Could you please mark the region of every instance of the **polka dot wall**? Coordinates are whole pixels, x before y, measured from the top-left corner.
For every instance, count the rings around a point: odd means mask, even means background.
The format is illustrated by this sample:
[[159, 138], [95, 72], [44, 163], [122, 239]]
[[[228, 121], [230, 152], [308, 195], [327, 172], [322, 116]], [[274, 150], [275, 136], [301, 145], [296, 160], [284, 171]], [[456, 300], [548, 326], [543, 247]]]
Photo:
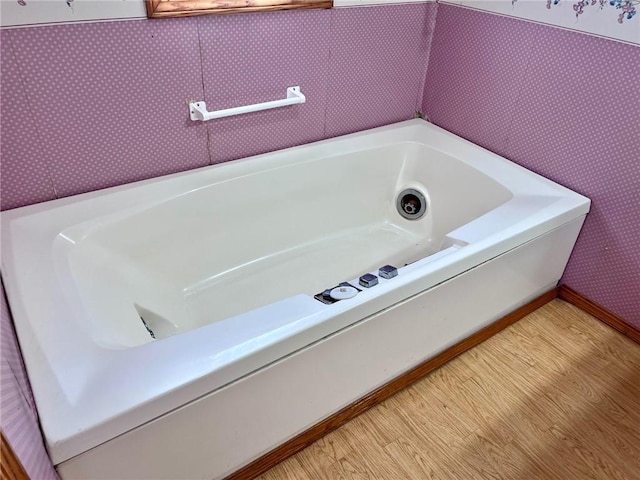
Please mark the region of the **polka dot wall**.
[[426, 66], [412, 59], [426, 58], [435, 19], [435, 4], [411, 5], [272, 13], [218, 17], [200, 17], [198, 21], [202, 46], [203, 76], [208, 109], [224, 108], [285, 97], [285, 87], [299, 85], [308, 100], [303, 106], [286, 109], [277, 109], [210, 122], [211, 155], [214, 162], [220, 162], [310, 142], [411, 118], [418, 104]]
[[640, 329], [640, 134], [640, 96], [636, 85], [640, 76], [640, 47], [596, 37], [447, 5], [440, 5], [427, 76], [423, 107], [433, 122], [589, 197], [592, 201], [592, 207], [562, 281]]
[[[199, 59], [198, 37], [194, 19], [172, 19], [167, 21], [152, 22], [147, 20], [52, 26], [4, 31], [13, 49], [22, 78], [35, 129], [35, 137], [40, 143], [57, 195], [65, 196], [209, 164], [206, 142], [206, 126], [188, 121], [185, 100], [203, 96]], [[2, 116], [2, 127], [15, 121]]]
[[27, 113], [28, 105], [17, 63], [9, 44], [7, 31], [0, 32], [0, 57], [2, 64], [0, 87], [1, 106], [0, 111], [2, 121], [0, 132], [1, 149], [0, 176], [1, 209], [6, 209], [28, 204], [54, 199], [55, 195], [41, 143], [35, 138], [37, 134], [33, 120]]
[[[2, 160], [2, 209], [6, 209], [266, 152], [411, 118], [417, 107], [426, 66], [414, 59], [426, 58], [435, 19], [435, 3], [367, 8], [305, 11], [64, 25], [2, 31], [3, 55], [14, 57], [14, 61], [2, 61]], [[206, 123], [190, 121], [185, 101], [205, 99], [210, 110], [285, 98], [287, 86], [299, 85], [308, 102], [301, 106], [260, 112]], [[22, 116], [26, 105], [32, 115]]]
[[2, 430], [25, 469], [30, 478], [40, 480], [54, 480], [58, 479], [45, 450], [42, 437], [38, 423], [38, 415], [16, 338], [3, 287], [0, 296], [0, 349], [1, 353], [0, 384], [2, 391], [0, 398], [0, 409]]
[[425, 62], [406, 62], [407, 58], [427, 58], [435, 21], [436, 4], [419, 4], [415, 5], [396, 5], [379, 8], [369, 7], [337, 10], [332, 21], [332, 39], [331, 62], [329, 68], [326, 133], [328, 138], [411, 118], [418, 107], [416, 93], [420, 92], [425, 73]]
[[207, 108], [213, 110], [286, 98], [286, 87], [299, 86], [306, 99], [306, 104], [288, 108], [274, 109], [251, 114], [225, 118], [209, 123], [212, 160], [218, 162], [240, 158], [322, 139], [324, 135], [324, 111], [326, 99], [326, 71], [329, 60], [330, 40], [329, 35], [331, 10], [311, 10], [299, 12], [265, 13], [247, 15], [207, 16], [197, 18], [202, 46], [202, 67]]
[[[534, 46], [541, 25], [489, 14], [480, 14], [481, 22], [476, 22], [477, 12], [447, 5], [439, 5], [437, 31], [432, 40], [432, 53], [426, 81], [423, 110], [431, 120], [449, 130], [464, 133], [465, 138], [484, 147], [501, 154], [512, 112], [522, 86], [520, 81]], [[516, 42], [510, 47], [504, 43], [506, 38]], [[464, 28], [463, 42], [458, 38]]]

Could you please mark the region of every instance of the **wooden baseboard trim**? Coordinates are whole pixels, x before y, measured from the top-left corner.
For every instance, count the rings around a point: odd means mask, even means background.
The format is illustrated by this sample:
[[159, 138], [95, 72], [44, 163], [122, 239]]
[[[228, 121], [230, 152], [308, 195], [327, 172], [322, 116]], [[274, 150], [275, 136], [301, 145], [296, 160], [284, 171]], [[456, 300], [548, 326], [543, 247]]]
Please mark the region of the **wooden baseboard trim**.
[[484, 341], [557, 297], [559, 288], [555, 288], [524, 305], [443, 352], [411, 369], [317, 424], [227, 477], [227, 480], [246, 480], [255, 478], [339, 427], [408, 386], [414, 383], [459, 355]]
[[5, 437], [3, 432], [0, 432], [0, 480], [30, 480], [21, 463], [15, 454], [11, 446]]
[[622, 318], [584, 296], [580, 293], [567, 286], [563, 285], [559, 288], [558, 298], [568, 302], [588, 313], [614, 329], [618, 331], [632, 340], [640, 344], [640, 330], [626, 322]]

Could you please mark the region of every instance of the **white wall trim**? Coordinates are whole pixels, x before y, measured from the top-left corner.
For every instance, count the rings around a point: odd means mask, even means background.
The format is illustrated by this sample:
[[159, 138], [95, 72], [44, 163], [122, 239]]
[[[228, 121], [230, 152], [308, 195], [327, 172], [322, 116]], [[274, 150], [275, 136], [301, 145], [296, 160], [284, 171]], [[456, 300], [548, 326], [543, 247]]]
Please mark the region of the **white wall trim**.
[[113, 21], [146, 18], [146, 9], [143, 0], [71, 0], [69, 6], [65, 0], [24, 0], [25, 6], [20, 5], [17, 0], [0, 0], [0, 24], [1, 28], [14, 27], [22, 27], [42, 25], [84, 22]]
[[535, 23], [589, 35], [633, 45], [640, 46], [640, 13], [633, 18], [620, 25], [616, 20], [617, 12], [613, 7], [607, 6], [608, 10], [599, 10], [597, 6], [592, 6], [577, 20], [572, 5], [579, 0], [568, 0], [562, 1], [547, 10], [545, 0], [518, 0], [516, 4], [509, 0], [437, 0], [438, 2], [488, 13]]
[[[601, 10], [596, 7], [589, 7], [577, 20], [573, 10], [573, 0], [565, 0], [547, 10], [544, 0], [519, 0], [515, 3], [511, 0], [334, 0], [334, 8], [346, 7], [437, 2], [523, 20], [612, 40], [640, 47], [640, 13], [621, 24], [616, 21], [617, 11], [611, 6]], [[63, 0], [24, 0], [27, 5], [21, 6], [17, 0], [0, 0], [0, 28], [19, 28], [48, 25], [79, 23], [92, 23], [108, 21], [118, 21], [147, 18], [144, 0], [70, 0], [71, 7]]]

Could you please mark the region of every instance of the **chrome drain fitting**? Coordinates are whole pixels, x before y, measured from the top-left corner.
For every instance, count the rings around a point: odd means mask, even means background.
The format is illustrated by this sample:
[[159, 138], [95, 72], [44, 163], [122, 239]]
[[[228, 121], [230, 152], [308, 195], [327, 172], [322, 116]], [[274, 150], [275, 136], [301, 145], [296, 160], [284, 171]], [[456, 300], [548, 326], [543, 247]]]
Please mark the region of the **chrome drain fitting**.
[[417, 220], [424, 216], [427, 210], [427, 202], [425, 196], [419, 191], [413, 188], [409, 188], [402, 191], [397, 197], [396, 206], [398, 211], [402, 217], [411, 220]]

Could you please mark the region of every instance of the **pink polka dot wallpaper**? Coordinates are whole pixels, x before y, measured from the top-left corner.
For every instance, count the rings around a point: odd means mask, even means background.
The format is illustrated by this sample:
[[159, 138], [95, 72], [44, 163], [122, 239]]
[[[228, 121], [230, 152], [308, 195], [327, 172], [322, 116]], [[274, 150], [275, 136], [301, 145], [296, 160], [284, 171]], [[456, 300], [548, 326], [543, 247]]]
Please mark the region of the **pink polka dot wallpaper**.
[[[61, 197], [206, 165], [208, 161], [206, 125], [188, 120], [185, 99], [202, 97], [203, 92], [198, 51], [199, 45], [195, 18], [153, 22], [145, 20], [50, 26], [2, 31], [2, 44], [10, 46], [16, 61], [22, 88], [30, 115], [26, 116], [33, 125], [28, 142], [40, 149], [37, 159], [47, 170], [56, 196]], [[11, 157], [5, 149], [22, 148], [4, 128], [15, 130], [16, 117], [2, 114], [3, 139], [2, 158]], [[23, 204], [13, 191], [17, 184], [3, 184], [2, 208]]]
[[[435, 19], [435, 3], [350, 9], [294, 11], [154, 20], [139, 20], [48, 26], [1, 31], [2, 53], [2, 210], [253, 155], [411, 118], [419, 105], [426, 64], [416, 60], [426, 58]], [[210, 110], [284, 98], [287, 87], [298, 85], [307, 98], [305, 105], [259, 112], [205, 123], [190, 121], [186, 104], [190, 100], [205, 100]]]
[[2, 209], [51, 200], [56, 198], [42, 144], [37, 140], [35, 126], [32, 118], [29, 114], [27, 99], [17, 62], [7, 39], [6, 31], [0, 31], [0, 56], [1, 62], [0, 95], [1, 100], [0, 111], [0, 194]]
[[640, 47], [597, 37], [453, 6], [441, 4], [438, 8], [437, 26], [432, 43], [423, 106], [423, 110], [433, 122], [590, 198], [592, 206], [562, 281], [640, 329], [640, 96], [637, 89], [640, 76]]
[[326, 114], [326, 137], [332, 137], [379, 126], [382, 118], [387, 124], [408, 119], [420, 108], [411, 100], [416, 92], [421, 92], [426, 70], [426, 62], [405, 62], [405, 57], [418, 58], [428, 58], [432, 33], [435, 26], [435, 4], [419, 5], [391, 5], [381, 10], [373, 7], [342, 9], [332, 20], [332, 55], [329, 72]]
[[212, 162], [217, 163], [324, 139], [324, 114], [327, 95], [327, 70], [329, 63], [331, 10], [307, 10], [284, 15], [268, 13], [246, 15], [208, 16], [199, 17], [198, 21], [202, 50], [202, 68], [206, 102], [209, 111], [285, 98], [287, 86], [299, 86], [306, 99], [306, 104], [220, 119], [207, 124], [210, 134], [210, 153]]
[[22, 464], [30, 478], [36, 480], [54, 480], [58, 479], [45, 449], [38, 423], [38, 415], [13, 326], [11, 317], [5, 295], [4, 288], [0, 283], [0, 349], [1, 353], [0, 386], [2, 393], [0, 397], [0, 418], [2, 430]]

